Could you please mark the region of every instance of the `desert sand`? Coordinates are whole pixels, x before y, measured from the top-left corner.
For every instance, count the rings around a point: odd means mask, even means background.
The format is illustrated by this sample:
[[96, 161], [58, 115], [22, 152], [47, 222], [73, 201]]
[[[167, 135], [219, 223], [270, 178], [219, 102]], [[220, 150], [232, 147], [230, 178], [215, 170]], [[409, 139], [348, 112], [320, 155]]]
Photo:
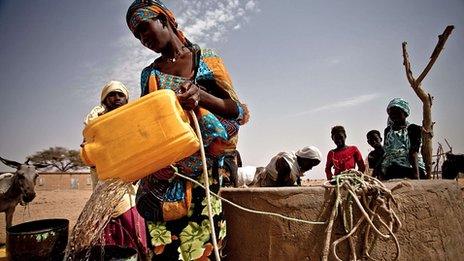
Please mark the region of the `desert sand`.
[[[51, 218], [64, 218], [70, 220], [70, 230], [71, 230], [84, 206], [93, 191], [89, 190], [70, 190], [58, 190], [48, 191], [42, 190], [36, 191], [37, 195], [35, 199], [26, 207], [18, 205], [14, 214], [13, 225], [33, 220]], [[6, 236], [5, 227], [5, 217], [4, 213], [0, 213], [0, 244], [5, 243]]]

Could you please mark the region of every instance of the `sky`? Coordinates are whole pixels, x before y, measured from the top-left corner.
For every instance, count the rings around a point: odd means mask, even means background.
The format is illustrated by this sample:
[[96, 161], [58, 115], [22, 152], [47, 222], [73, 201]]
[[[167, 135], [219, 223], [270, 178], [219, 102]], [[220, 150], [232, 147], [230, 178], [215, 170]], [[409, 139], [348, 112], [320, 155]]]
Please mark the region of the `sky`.
[[[281, 151], [291, 151], [310, 145], [319, 146], [324, 158], [323, 163], [307, 173], [305, 177], [313, 179], [324, 177], [325, 158], [329, 150], [335, 147], [330, 137], [331, 126], [344, 125], [347, 131], [347, 144], [357, 146], [365, 158], [370, 150], [364, 135], [373, 128], [382, 131], [386, 125], [386, 106], [393, 97], [402, 97], [410, 102], [412, 111], [409, 121], [420, 124], [422, 117], [421, 103], [409, 85], [404, 72], [401, 43], [407, 41], [413, 73], [417, 77], [427, 63], [441, 33], [448, 24], [456, 26], [438, 60], [423, 82], [423, 87], [435, 97], [432, 114], [435, 125], [434, 149], [447, 138], [455, 152], [464, 153], [464, 125], [462, 115], [464, 108], [464, 0], [361, 1], [285, 0], [180, 0], [164, 2], [175, 13], [180, 26], [188, 38], [204, 47], [216, 49], [223, 58], [241, 100], [249, 106], [252, 119], [241, 128], [238, 148], [245, 165], [265, 166], [271, 157]], [[144, 47], [132, 35], [126, 25], [125, 15], [131, 0], [91, 1], [42, 0], [28, 1], [0, 0], [0, 156], [20, 162], [35, 152], [54, 146], [77, 149], [82, 140], [83, 119], [93, 106], [99, 103], [99, 94], [105, 83], [111, 80], [120, 80], [129, 87], [132, 101], [140, 96], [140, 71], [158, 56]], [[2, 165], [0, 170], [10, 170]]]

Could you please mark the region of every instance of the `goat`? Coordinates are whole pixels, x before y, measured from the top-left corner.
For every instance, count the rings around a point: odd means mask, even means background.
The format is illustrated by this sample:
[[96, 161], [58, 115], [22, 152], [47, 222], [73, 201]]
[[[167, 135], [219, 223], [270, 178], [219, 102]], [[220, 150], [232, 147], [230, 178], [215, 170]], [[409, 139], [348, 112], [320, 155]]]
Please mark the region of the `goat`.
[[443, 163], [442, 168], [442, 178], [445, 179], [454, 179], [458, 176], [459, 172], [464, 172], [464, 154], [458, 154], [446, 153], [446, 159]]

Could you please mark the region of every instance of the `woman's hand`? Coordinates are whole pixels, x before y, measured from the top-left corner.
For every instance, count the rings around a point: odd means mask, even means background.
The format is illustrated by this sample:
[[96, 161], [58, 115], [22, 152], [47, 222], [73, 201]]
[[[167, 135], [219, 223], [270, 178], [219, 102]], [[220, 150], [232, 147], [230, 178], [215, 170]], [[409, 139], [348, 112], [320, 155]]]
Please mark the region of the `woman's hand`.
[[181, 105], [184, 110], [191, 110], [195, 108], [199, 105], [200, 99], [200, 88], [196, 85], [189, 81], [185, 81], [181, 86], [179, 90], [179, 92], [177, 92], [177, 97]]
[[200, 86], [193, 83], [189, 81], [183, 83], [178, 91], [176, 91], [178, 99], [181, 105], [184, 110], [191, 110], [195, 108], [199, 105], [210, 112], [226, 119], [235, 119], [239, 113], [236, 102], [229, 98], [220, 98], [213, 95], [201, 89]]

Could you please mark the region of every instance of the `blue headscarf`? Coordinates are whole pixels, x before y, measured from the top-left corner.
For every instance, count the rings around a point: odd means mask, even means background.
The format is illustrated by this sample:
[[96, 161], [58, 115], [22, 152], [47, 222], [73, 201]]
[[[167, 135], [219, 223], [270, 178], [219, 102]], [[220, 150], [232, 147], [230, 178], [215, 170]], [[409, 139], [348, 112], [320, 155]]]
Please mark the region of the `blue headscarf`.
[[394, 98], [394, 99], [390, 101], [387, 107], [387, 113], [389, 109], [393, 107], [397, 107], [404, 111], [407, 117], [408, 116], [410, 115], [410, 108], [409, 103], [405, 100], [401, 98]]
[[[395, 107], [399, 108], [405, 112], [406, 116], [409, 116], [410, 114], [410, 108], [409, 103], [405, 100], [401, 98], [394, 98], [394, 99], [390, 101], [387, 107], [387, 113], [390, 108]], [[389, 126], [393, 125], [393, 123], [389, 116], [386, 124]], [[409, 125], [409, 124], [406, 120], [407, 125]]]

